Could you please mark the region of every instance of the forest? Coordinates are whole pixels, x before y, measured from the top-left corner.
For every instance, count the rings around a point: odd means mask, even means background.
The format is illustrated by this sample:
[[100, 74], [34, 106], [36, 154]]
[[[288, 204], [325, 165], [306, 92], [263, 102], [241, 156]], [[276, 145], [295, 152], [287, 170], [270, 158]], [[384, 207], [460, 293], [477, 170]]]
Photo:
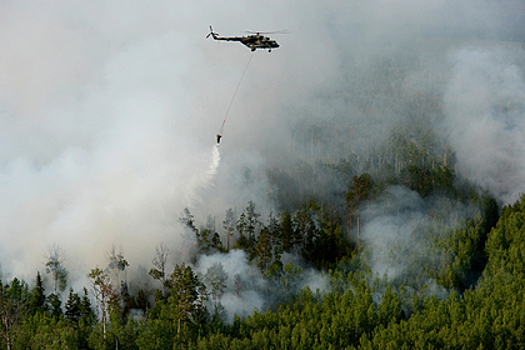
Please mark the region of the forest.
[[[430, 147], [431, 130], [412, 130], [408, 126], [393, 129], [389, 141], [360, 159], [351, 156], [336, 163], [321, 161], [291, 165], [288, 169], [269, 169], [267, 175], [281, 204], [280, 210], [263, 219], [252, 200], [239, 215], [230, 207], [219, 225], [211, 217], [201, 224], [187, 208], [180, 215], [179, 222], [196, 243], [191, 260], [167, 271], [170, 248], [165, 244], [158, 245], [149, 272], [149, 281], [141, 288], [129, 288], [126, 274], [129, 263], [115, 246], [107, 252], [107, 268], [96, 267], [85, 272], [92, 285], [76, 291], [68, 285], [68, 273], [58, 246], [48, 254], [44, 272], [36, 271], [35, 281], [2, 280], [0, 292], [0, 306], [2, 347], [8, 349], [368, 349], [438, 348], [491, 349], [524, 348], [525, 342], [524, 317], [523, 223], [525, 219], [525, 198], [501, 208], [493, 197], [456, 175], [453, 169], [453, 157]], [[248, 265], [252, 275], [240, 273], [229, 276], [219, 257], [235, 256]], [[252, 303], [255, 295], [261, 297], [254, 311], [233, 313], [227, 302]], [[405, 240], [369, 235], [373, 230], [400, 231]], [[212, 257], [218, 258], [202, 273], [195, 270], [199, 262]], [[334, 181], [344, 185], [323, 187], [323, 181]], [[383, 218], [383, 228], [372, 224], [377, 217]], [[51, 281], [52, 290], [45, 290], [44, 277]]]
[[[132, 349], [524, 349], [525, 341], [525, 195], [511, 204], [502, 199], [522, 183], [521, 166], [479, 156], [488, 154], [494, 138], [497, 145], [509, 141], [504, 136], [523, 126], [523, 90], [506, 88], [489, 105], [485, 121], [495, 116], [503, 120], [500, 135], [486, 138], [468, 155], [481, 163], [469, 163], [463, 145], [477, 140], [466, 132], [453, 135], [466, 113], [445, 86], [464, 65], [484, 59], [499, 69], [493, 80], [515, 83], [524, 77], [517, 64], [490, 60], [487, 51], [458, 51], [455, 63], [437, 40], [424, 43], [429, 57], [439, 51], [439, 59], [421, 58], [417, 48], [400, 48], [395, 57], [383, 56], [365, 63], [349, 54], [336, 82], [309, 96], [309, 109], [294, 100], [276, 112], [294, 116], [286, 120], [290, 139], [278, 144], [280, 158], [274, 155], [262, 175], [245, 166], [239, 187], [255, 183], [254, 177], [263, 178], [269, 192], [249, 199], [243, 208], [224, 208], [222, 217], [197, 215], [189, 206], [176, 215], [175, 229], [185, 233], [187, 261], [175, 263], [171, 242], [159, 242], [139, 280], [129, 272], [137, 264], [115, 245], [106, 250], [105, 263], [82, 272], [90, 283], [82, 287], [71, 277], [63, 249], [57, 244], [46, 252], [43, 270], [35, 269], [32, 280], [15, 277], [16, 271], [3, 271], [0, 283], [0, 349]], [[158, 149], [154, 147], [143, 154], [147, 165], [130, 162], [125, 168], [133, 169], [133, 179], [144, 177], [138, 188], [158, 178], [144, 175], [161, 160], [148, 161]], [[103, 169], [110, 168], [112, 182], [95, 197], [121, 180], [104, 156]], [[483, 178], [494, 176], [496, 181], [483, 183], [468, 166], [478, 164]], [[517, 46], [500, 50], [523, 59], [523, 48]], [[137, 142], [132, 138], [114, 152], [120, 160], [120, 152]], [[520, 149], [506, 145], [513, 157], [521, 156]], [[258, 206], [260, 202], [273, 204], [271, 212]], [[454, 124], [453, 132], [442, 132], [448, 124]], [[478, 130], [466, 123], [465, 129], [475, 134]], [[467, 101], [468, 107], [483, 103]], [[517, 179], [506, 175], [517, 171]], [[134, 132], [126, 126], [124, 134]], [[138, 195], [133, 200], [151, 197]], [[495, 155], [505, 152], [497, 147]]]
[[[0, 1], [0, 323], [0, 350], [333, 349], [525, 349], [525, 14], [523, 0], [333, 1], [101, 1], [60, 0], [52, 1]], [[236, 39], [263, 36], [279, 43], [279, 49], [252, 51]], [[228, 40], [206, 39], [211, 28]]]

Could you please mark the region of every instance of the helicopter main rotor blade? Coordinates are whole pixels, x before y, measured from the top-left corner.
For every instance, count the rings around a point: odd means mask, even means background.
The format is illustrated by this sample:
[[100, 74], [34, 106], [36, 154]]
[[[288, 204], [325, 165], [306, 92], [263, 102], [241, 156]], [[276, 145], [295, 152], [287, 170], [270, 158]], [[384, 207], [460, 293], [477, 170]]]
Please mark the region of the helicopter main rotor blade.
[[288, 34], [292, 33], [288, 30], [284, 30], [270, 31], [260, 31], [246, 30], [246, 32], [254, 34]]

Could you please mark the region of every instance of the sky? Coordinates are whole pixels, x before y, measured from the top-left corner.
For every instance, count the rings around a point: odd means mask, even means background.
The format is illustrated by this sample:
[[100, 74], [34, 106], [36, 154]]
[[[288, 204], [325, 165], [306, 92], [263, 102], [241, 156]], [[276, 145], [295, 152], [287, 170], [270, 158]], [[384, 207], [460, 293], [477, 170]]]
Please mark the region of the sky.
[[[177, 222], [186, 206], [197, 216], [214, 215], [219, 226], [228, 208], [244, 209], [248, 200], [254, 200], [263, 213], [276, 208], [267, 198], [269, 189], [265, 169], [290, 160], [293, 147], [289, 126], [301, 120], [296, 111], [310, 111], [316, 120], [362, 126], [356, 133], [379, 142], [383, 134], [372, 132], [380, 121], [388, 131], [401, 117], [379, 113], [368, 122], [351, 113], [353, 106], [317, 96], [324, 91], [337, 91], [342, 76], [355, 69], [355, 76], [366, 76], [368, 66], [406, 49], [417, 56], [418, 66], [402, 85], [404, 92], [440, 88], [446, 113], [438, 127], [457, 152], [458, 171], [491, 191], [503, 203], [512, 202], [523, 189], [525, 172], [523, 47], [513, 41], [523, 33], [524, 16], [520, 1], [473, 1], [433, 0], [423, 3], [413, 0], [391, 1], [231, 1], [216, 3], [201, 1], [110, 1], [102, 3], [58, 0], [54, 1], [1, 1], [0, 6], [0, 220], [0, 263], [4, 276], [19, 275], [30, 280], [37, 269], [43, 269], [46, 249], [60, 245], [71, 276], [84, 276], [93, 267], [106, 265], [105, 255], [112, 245], [118, 246], [133, 265], [149, 266], [157, 244], [168, 243], [175, 263], [185, 260], [194, 243]], [[271, 35], [282, 47], [269, 53], [258, 51], [253, 54], [241, 44], [205, 40], [210, 25], [222, 36], [246, 35], [246, 30], [266, 31], [289, 30], [289, 35]], [[454, 39], [435, 60], [428, 40], [440, 43]], [[227, 117], [225, 113], [247, 62], [251, 62]], [[219, 148], [215, 144], [215, 135], [226, 116], [224, 136]], [[355, 144], [363, 141], [356, 135]]]

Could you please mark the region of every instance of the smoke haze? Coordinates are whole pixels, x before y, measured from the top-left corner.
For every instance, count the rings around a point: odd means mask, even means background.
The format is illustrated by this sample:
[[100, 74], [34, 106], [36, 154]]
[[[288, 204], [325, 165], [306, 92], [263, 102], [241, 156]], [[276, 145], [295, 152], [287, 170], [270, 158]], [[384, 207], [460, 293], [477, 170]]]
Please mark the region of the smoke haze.
[[447, 113], [445, 121], [448, 127], [450, 141], [458, 156], [458, 171], [465, 176], [486, 189], [502, 203], [507, 204], [515, 202], [525, 191], [525, 84], [523, 66], [525, 59], [524, 49], [517, 47], [506, 47], [495, 50], [483, 48], [464, 48], [453, 53], [450, 58], [454, 65], [444, 98]]
[[[382, 143], [392, 127], [406, 120], [407, 103], [417, 92], [433, 93], [442, 99], [443, 113], [441, 120], [425, 120], [450, 141], [457, 154], [459, 172], [492, 192], [502, 203], [510, 203], [522, 191], [525, 172], [523, 47], [513, 42], [523, 40], [525, 20], [520, 1], [432, 1], [422, 4], [416, 1], [331, 1], [325, 2], [305, 1], [253, 3], [234, 1], [218, 4], [200, 1], [157, 2], [119, 1], [101, 4], [78, 1], [56, 1], [50, 4], [11, 0], [0, 4], [0, 247], [2, 271], [32, 279], [36, 269], [41, 269], [45, 248], [57, 243], [65, 253], [70, 276], [80, 278], [97, 265], [105, 265], [104, 254], [115, 243], [132, 266], [150, 266], [156, 244], [166, 241], [176, 262], [184, 260], [187, 249], [186, 236], [177, 219], [187, 206], [198, 219], [210, 214], [220, 221], [229, 207], [241, 210], [253, 199], [264, 216], [279, 205], [268, 198], [270, 190], [264, 170], [289, 164], [290, 160], [316, 157], [339, 160], [347, 151], [360, 152]], [[282, 47], [270, 53], [256, 51], [227, 119], [221, 147], [215, 147], [215, 136], [251, 52], [241, 45], [204, 39], [210, 24], [223, 36], [244, 35], [244, 30], [290, 30], [292, 34], [275, 37]], [[319, 125], [326, 135], [316, 145], [318, 152], [302, 139], [311, 136], [310, 125]], [[387, 59], [402, 73], [387, 78], [374, 67]], [[383, 78], [389, 81], [387, 90], [380, 84]]]

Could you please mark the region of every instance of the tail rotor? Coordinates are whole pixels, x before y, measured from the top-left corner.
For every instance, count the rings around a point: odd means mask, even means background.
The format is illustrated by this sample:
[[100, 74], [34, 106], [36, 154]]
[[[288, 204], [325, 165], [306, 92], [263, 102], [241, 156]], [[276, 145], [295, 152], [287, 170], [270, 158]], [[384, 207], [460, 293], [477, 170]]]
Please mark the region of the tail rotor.
[[210, 30], [210, 34], [209, 32], [206, 36], [206, 40], [209, 36], [212, 36], [214, 38], [219, 35], [218, 33], [214, 32], [211, 25], [209, 26]]

